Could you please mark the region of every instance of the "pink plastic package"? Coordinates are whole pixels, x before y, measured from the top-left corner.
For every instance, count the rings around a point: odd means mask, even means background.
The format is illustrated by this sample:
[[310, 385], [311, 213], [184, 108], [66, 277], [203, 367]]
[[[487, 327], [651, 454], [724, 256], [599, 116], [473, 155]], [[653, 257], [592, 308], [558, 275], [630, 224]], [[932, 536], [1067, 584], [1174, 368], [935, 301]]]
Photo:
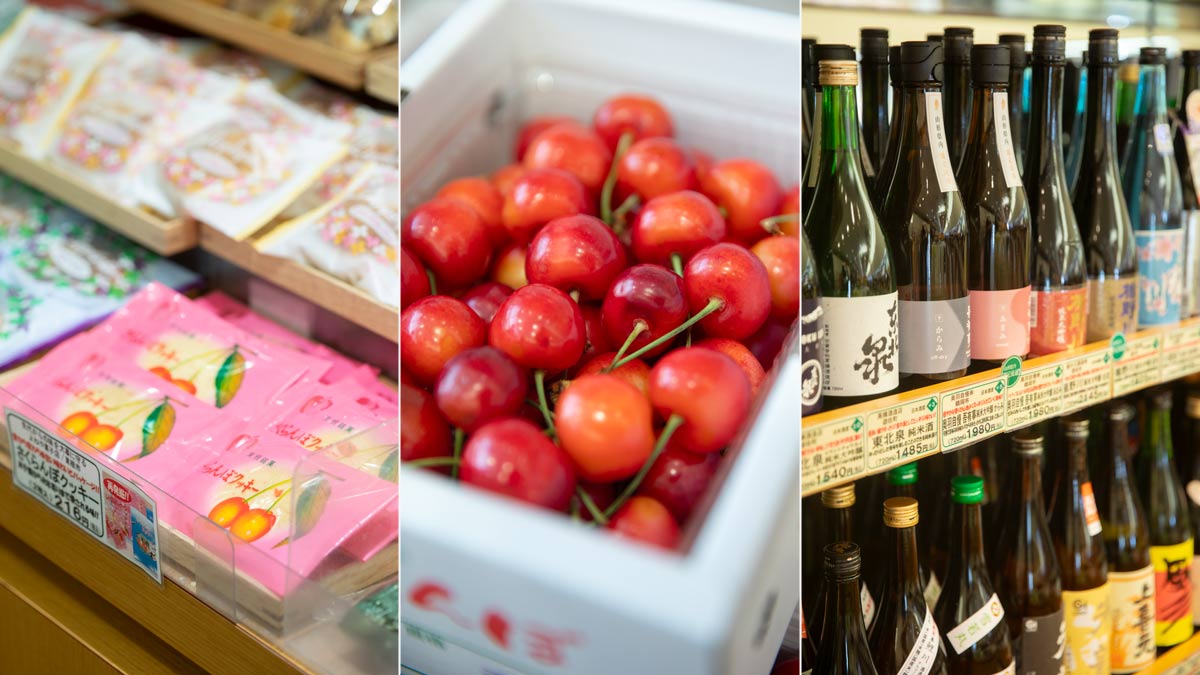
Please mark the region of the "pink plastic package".
[[267, 431], [281, 438], [290, 439], [306, 450], [315, 451], [324, 449], [324, 454], [335, 460], [356, 468], [378, 475], [377, 467], [386, 457], [387, 452], [380, 452], [373, 456], [368, 452], [360, 452], [352, 446], [344, 447], [340, 443], [399, 414], [396, 403], [380, 396], [358, 382], [348, 379], [329, 385], [320, 385], [310, 380], [302, 381], [282, 394], [273, 404], [265, 427]]
[[[352, 437], [342, 440], [321, 453], [388, 481], [397, 482], [399, 466], [399, 417], [395, 416]], [[353, 558], [364, 561], [368, 560], [398, 536], [398, 500], [386, 510], [379, 513], [341, 544], [342, 551]]]

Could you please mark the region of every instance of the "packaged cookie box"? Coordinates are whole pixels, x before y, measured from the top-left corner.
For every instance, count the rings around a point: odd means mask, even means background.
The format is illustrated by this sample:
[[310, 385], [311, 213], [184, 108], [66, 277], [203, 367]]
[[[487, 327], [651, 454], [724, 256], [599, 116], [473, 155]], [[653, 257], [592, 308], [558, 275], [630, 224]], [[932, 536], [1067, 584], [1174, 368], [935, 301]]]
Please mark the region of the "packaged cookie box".
[[[401, 660], [408, 673], [753, 673], [769, 671], [798, 598], [799, 502], [799, 361], [794, 333], [775, 367], [740, 439], [733, 444], [707, 499], [707, 512], [694, 517], [679, 553], [664, 553], [572, 524], [569, 519], [462, 486], [426, 471], [404, 467], [401, 473]], [[404, 63], [400, 83], [406, 94], [402, 119], [402, 214], [422, 202], [451, 178], [492, 172], [506, 163], [520, 122], [536, 115], [563, 114], [586, 120], [603, 100], [619, 92], [645, 92], [658, 98], [673, 113], [678, 139], [719, 157], [748, 156], [767, 164], [786, 186], [799, 179], [799, 24], [796, 16], [718, 2], [665, 0], [475, 0], [466, 3]]]

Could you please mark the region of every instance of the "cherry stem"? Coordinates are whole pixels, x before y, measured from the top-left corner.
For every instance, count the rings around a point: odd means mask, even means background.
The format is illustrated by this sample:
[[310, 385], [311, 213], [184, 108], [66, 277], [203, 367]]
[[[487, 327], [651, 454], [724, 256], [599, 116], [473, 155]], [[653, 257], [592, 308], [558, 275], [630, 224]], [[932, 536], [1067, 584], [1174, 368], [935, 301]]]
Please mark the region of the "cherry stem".
[[712, 297], [704, 308], [672, 330], [634, 352], [610, 365], [609, 370], [614, 370], [671, 340], [710, 314], [724, 307], [725, 301], [718, 297]]
[[586, 491], [577, 486], [576, 491], [577, 496], [584, 506], [592, 516], [594, 522], [602, 526], [607, 524], [608, 518], [605, 513], [600, 510]]
[[682, 259], [679, 253], [671, 253], [671, 265], [673, 270], [679, 277], [684, 277]]
[[[124, 418], [113, 426], [119, 429], [121, 427], [137, 416], [145, 412], [149, 409], [153, 409], [158, 399], [154, 399], [137, 408], [134, 412]], [[167, 399], [164, 397], [163, 402]]]
[[293, 479], [288, 478], [266, 487], [259, 490], [253, 495], [245, 500], [248, 503], [259, 496], [274, 488], [289, 482]]
[[435, 276], [431, 269], [425, 269], [430, 288], [431, 295], [437, 295], [437, 285]]
[[453, 441], [453, 457], [454, 463], [451, 470], [451, 480], [458, 480], [459, 467], [465, 436], [464, 431], [460, 428], [455, 427]]
[[613, 213], [613, 220], [612, 229], [619, 234], [626, 230], [626, 224], [625, 219], [629, 212], [641, 204], [640, 197], [636, 194], [631, 194]]
[[551, 437], [556, 440], [557, 436], [552, 414], [548, 407], [544, 384], [545, 372], [539, 369], [535, 371], [534, 375], [535, 385], [538, 397], [538, 406], [541, 411]]
[[211, 360], [213, 356], [219, 354], [223, 355], [227, 348], [219, 348], [219, 349], [208, 351], [188, 358], [181, 361], [170, 368], [167, 369], [169, 373], [178, 369], [182, 366], [199, 359], [207, 359]]
[[405, 464], [416, 467], [430, 467], [449, 466], [458, 467], [461, 459], [449, 457], [433, 457], [409, 461]]
[[289, 488], [283, 492], [266, 510], [269, 513], [278, 505], [281, 500], [289, 494], [292, 490], [292, 488]]
[[619, 164], [633, 142], [634, 136], [633, 132], [626, 131], [620, 136], [610, 169], [602, 188], [601, 199], [601, 219], [607, 224], [611, 226], [613, 222], [612, 199], [614, 189], [616, 184]]
[[636, 491], [654, 463], [664, 450], [671, 437], [675, 432], [685, 421], [681, 415], [673, 413], [668, 419], [650, 455], [619, 496], [604, 512], [605, 518], [610, 518]]
[[613, 358], [609, 365], [601, 371], [603, 373], [610, 373], [615, 367], [618, 362], [640, 334], [648, 330], [648, 326], [645, 321], [639, 319], [635, 323], [633, 328], [627, 338]]
[[577, 289], [573, 290], [568, 294], [571, 299], [577, 304], [579, 303], [580, 291]]
[[799, 214], [784, 214], [782, 215], [765, 218], [760, 221], [760, 225], [768, 232], [773, 235], [777, 235], [782, 234], [779, 224], [784, 222], [799, 221]]
[[581, 522], [580, 513], [580, 502], [578, 499], [571, 502], [570, 511], [570, 516], [573, 522]]

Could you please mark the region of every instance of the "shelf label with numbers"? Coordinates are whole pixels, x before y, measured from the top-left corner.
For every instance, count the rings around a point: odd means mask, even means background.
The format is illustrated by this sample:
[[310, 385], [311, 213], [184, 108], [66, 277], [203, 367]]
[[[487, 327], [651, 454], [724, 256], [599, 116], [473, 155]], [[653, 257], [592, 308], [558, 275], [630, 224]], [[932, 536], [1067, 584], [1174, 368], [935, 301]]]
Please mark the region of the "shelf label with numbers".
[[155, 502], [127, 479], [111, 472], [51, 431], [22, 414], [6, 409], [8, 439], [12, 460], [12, 476], [15, 485], [141, 569], [158, 583], [162, 583], [158, 542], [158, 513]]
[[1112, 386], [1112, 357], [1109, 350], [1100, 350], [1063, 362], [1063, 385], [1062, 390], [1063, 404], [1061, 412], [1070, 412], [1108, 401], [1111, 396]]
[[1024, 426], [1054, 416], [1062, 410], [1063, 398], [1062, 382], [1065, 371], [1061, 364], [1052, 364], [1041, 368], [1024, 370], [1016, 383], [1007, 389], [1007, 404], [1006, 427], [1012, 429]]
[[807, 490], [838, 481], [853, 479], [865, 472], [864, 451], [866, 435], [866, 426], [864, 416], [854, 415], [814, 427], [804, 426], [802, 430], [802, 489]]
[[993, 379], [957, 389], [942, 395], [939, 405], [941, 412], [941, 443], [943, 451], [950, 451], [962, 445], [980, 440], [1003, 431], [1005, 426], [1005, 386], [1002, 379]]
[[866, 468], [871, 471], [900, 463], [905, 463], [938, 451], [938, 398], [926, 397], [869, 413], [866, 417], [867, 438], [866, 443]]
[[1116, 397], [1151, 386], [1159, 382], [1161, 373], [1161, 358], [1162, 336], [1158, 332], [1144, 337], [1126, 340], [1119, 335], [1114, 336], [1112, 343], [1113, 373], [1113, 390], [1112, 395]]
[[1163, 334], [1162, 369], [1162, 380], [1167, 381], [1176, 379], [1200, 371], [1200, 323], [1195, 323], [1169, 329]]

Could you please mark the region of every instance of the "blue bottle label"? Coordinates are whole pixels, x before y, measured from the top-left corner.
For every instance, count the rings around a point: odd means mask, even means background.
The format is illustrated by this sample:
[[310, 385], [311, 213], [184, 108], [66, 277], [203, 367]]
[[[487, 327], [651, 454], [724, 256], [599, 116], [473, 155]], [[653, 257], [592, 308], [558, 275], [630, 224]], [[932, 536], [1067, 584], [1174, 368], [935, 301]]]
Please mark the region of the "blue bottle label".
[[1177, 323], [1181, 317], [1183, 286], [1183, 229], [1135, 231], [1139, 265], [1139, 289], [1138, 320], [1139, 326], [1153, 326]]

